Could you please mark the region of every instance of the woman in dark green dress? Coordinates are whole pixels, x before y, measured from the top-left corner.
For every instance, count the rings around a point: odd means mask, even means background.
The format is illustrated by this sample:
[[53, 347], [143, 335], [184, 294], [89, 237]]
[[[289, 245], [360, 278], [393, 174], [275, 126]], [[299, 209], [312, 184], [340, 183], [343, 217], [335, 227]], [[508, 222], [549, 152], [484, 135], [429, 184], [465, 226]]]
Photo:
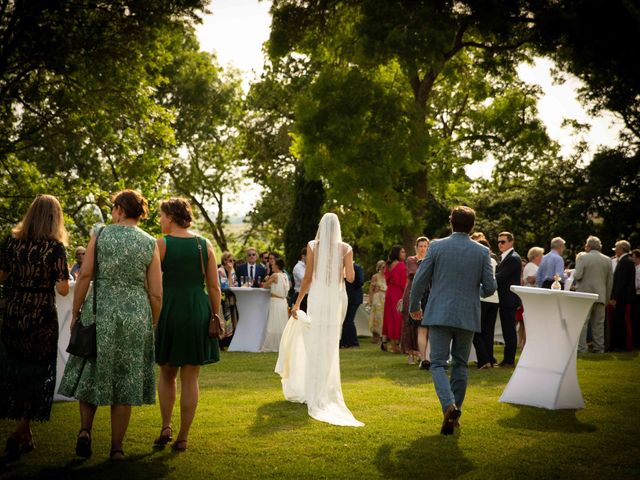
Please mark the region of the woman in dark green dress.
[[0, 249], [0, 279], [6, 292], [6, 310], [1, 323], [0, 338], [0, 418], [18, 420], [17, 428], [7, 440], [5, 451], [7, 460], [12, 461], [34, 448], [30, 426], [32, 420], [45, 422], [49, 420], [55, 386], [58, 333], [58, 326], [54, 287], [62, 296], [69, 293], [69, 276], [65, 246], [67, 236], [61, 207], [57, 199], [48, 195], [39, 195], [33, 202], [21, 223], [15, 227]]
[[91, 456], [91, 430], [97, 406], [111, 406], [111, 460], [124, 459], [122, 444], [128, 427], [132, 406], [155, 403], [154, 345], [153, 330], [161, 309], [162, 293], [160, 258], [155, 239], [137, 227], [139, 220], [148, 214], [147, 201], [140, 193], [132, 190], [124, 190], [115, 195], [112, 202], [112, 224], [103, 227], [91, 237], [86, 253], [86, 257], [75, 287], [72, 316], [72, 328], [77, 320], [86, 326], [92, 323], [92, 295], [85, 299], [94, 271], [94, 257], [97, 243], [97, 300], [96, 333], [97, 354], [95, 358], [85, 359], [70, 354], [59, 390], [62, 395], [80, 400], [81, 429], [76, 442], [76, 455], [87, 458]]
[[[181, 383], [180, 414], [180, 430], [173, 446], [173, 450], [182, 451], [187, 449], [188, 434], [196, 412], [199, 391], [198, 380], [201, 365], [217, 362], [219, 358], [218, 340], [208, 338], [208, 327], [212, 311], [219, 322], [221, 315], [221, 293], [218, 280], [217, 266], [213, 249], [209, 241], [194, 234], [188, 230], [191, 224], [192, 216], [189, 204], [185, 199], [175, 198], [162, 202], [160, 209], [160, 221], [162, 232], [167, 235], [157, 241], [162, 262], [163, 278], [163, 307], [158, 324], [156, 338], [156, 361], [160, 366], [158, 390], [162, 421], [160, 436], [153, 442], [157, 446], [164, 446], [173, 439], [171, 424], [172, 413], [176, 398], [176, 380], [179, 372]], [[205, 293], [205, 279], [208, 293]], [[203, 268], [206, 273], [206, 280], [203, 274]]]

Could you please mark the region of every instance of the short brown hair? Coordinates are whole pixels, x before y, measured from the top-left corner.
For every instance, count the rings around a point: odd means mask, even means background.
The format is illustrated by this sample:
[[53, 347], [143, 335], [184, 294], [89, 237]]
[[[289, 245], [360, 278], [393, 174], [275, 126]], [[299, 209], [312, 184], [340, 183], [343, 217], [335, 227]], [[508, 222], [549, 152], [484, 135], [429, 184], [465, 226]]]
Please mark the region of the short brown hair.
[[66, 246], [68, 239], [68, 235], [64, 223], [64, 218], [61, 206], [57, 198], [51, 195], [38, 195], [33, 201], [21, 222], [16, 225], [12, 230], [13, 237], [20, 240], [56, 240]]
[[421, 236], [417, 238], [415, 242], [415, 246], [417, 247], [419, 243], [424, 242], [430, 243], [428, 242], [430, 242], [427, 236]]
[[301, 249], [300, 256], [300, 257], [308, 255], [307, 254], [307, 249], [308, 248], [304, 247]]
[[177, 225], [182, 228], [189, 228], [193, 219], [192, 212], [189, 202], [183, 198], [171, 198], [161, 202], [160, 207], [161, 211], [171, 219]]
[[457, 206], [452, 210], [450, 218], [451, 225], [454, 232], [460, 232], [469, 234], [472, 230], [475, 223], [475, 211], [469, 207], [465, 206]]
[[640, 249], [635, 249], [631, 252], [631, 256], [640, 258]]
[[510, 242], [514, 240], [514, 237], [512, 233], [508, 232], [505, 231], [498, 234], [498, 238], [502, 236], [507, 237], [507, 240]]
[[123, 210], [126, 217], [134, 219], [143, 219], [147, 217], [149, 212], [148, 207], [148, 203], [145, 197], [137, 190], [126, 189], [115, 193], [112, 197], [112, 206], [114, 207], [118, 206]]

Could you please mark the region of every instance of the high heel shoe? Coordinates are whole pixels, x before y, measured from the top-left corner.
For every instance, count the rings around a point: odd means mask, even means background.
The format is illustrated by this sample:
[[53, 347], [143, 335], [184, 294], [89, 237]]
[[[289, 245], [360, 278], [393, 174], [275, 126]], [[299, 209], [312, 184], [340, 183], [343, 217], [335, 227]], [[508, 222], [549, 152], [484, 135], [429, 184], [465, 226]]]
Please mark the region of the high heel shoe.
[[[77, 456], [82, 457], [87, 459], [92, 456], [91, 441], [91, 431], [86, 428], [81, 428], [78, 434], [75, 451]], [[87, 432], [87, 436], [80, 436], [83, 432]]]
[[[156, 438], [154, 442], [154, 446], [163, 447], [167, 445], [173, 439], [172, 434], [172, 426], [166, 426], [162, 428], [159, 437]], [[168, 434], [166, 433], [168, 430]]]
[[4, 458], [5, 462], [12, 462], [20, 460], [20, 446], [21, 444], [19, 435], [17, 433], [13, 433], [12, 435], [7, 438], [4, 452], [5, 456]]

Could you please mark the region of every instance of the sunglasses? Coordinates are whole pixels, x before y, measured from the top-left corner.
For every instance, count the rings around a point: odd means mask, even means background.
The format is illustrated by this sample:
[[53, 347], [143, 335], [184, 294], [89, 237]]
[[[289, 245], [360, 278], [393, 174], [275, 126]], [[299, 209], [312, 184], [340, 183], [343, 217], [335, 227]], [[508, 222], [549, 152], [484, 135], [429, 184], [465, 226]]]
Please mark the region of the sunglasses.
[[254, 253], [250, 253], [246, 256], [253, 257], [257, 256], [258, 255]]
[[506, 240], [500, 240], [496, 243], [501, 244], [505, 244], [509, 242]]

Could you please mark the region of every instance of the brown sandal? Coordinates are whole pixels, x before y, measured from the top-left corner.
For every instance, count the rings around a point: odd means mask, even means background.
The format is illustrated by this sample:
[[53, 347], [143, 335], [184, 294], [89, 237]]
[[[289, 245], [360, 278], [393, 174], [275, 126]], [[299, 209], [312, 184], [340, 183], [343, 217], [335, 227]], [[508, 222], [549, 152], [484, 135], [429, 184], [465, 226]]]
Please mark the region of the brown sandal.
[[[173, 439], [172, 434], [172, 427], [170, 426], [166, 426], [161, 428], [160, 436], [156, 438], [154, 442], [154, 446], [166, 446]], [[168, 430], [168, 434], [164, 433]]]
[[187, 450], [187, 440], [176, 440], [172, 445], [172, 450], [179, 452], [183, 452]]

